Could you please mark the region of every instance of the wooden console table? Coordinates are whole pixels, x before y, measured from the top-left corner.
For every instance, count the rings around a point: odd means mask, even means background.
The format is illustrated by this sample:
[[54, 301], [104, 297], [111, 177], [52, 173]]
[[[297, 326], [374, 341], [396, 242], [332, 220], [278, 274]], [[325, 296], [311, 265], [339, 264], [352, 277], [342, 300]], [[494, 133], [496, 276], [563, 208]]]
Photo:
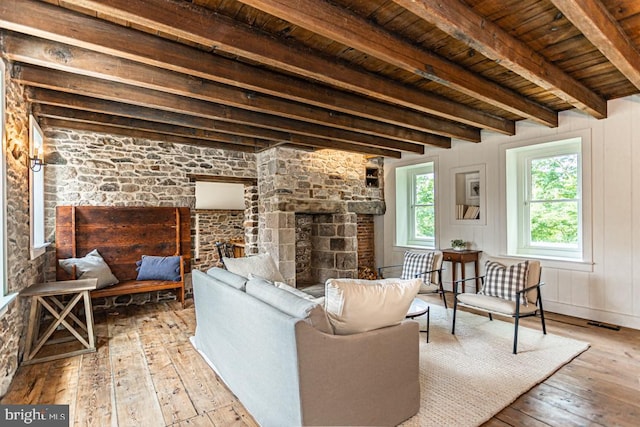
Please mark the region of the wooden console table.
[[[28, 364], [53, 360], [78, 354], [96, 351], [93, 316], [90, 292], [96, 289], [97, 279], [88, 279], [38, 283], [21, 290], [20, 295], [24, 297], [31, 297], [31, 305], [23, 364]], [[85, 348], [78, 350], [36, 358], [36, 355], [61, 324], [74, 336], [61, 340], [51, 340], [51, 344], [77, 339]], [[40, 326], [42, 308], [44, 308], [53, 316], [53, 320], [40, 337]], [[85, 321], [80, 320], [72, 311], [81, 299], [84, 303]], [[69, 300], [65, 305], [62, 300], [65, 295]]]
[[[443, 257], [443, 261], [449, 261], [452, 265], [452, 282], [455, 283], [456, 279], [457, 265], [460, 264], [461, 268], [461, 279], [465, 280], [465, 264], [469, 262], [474, 262], [475, 268], [475, 278], [476, 276], [475, 284], [476, 292], [478, 291], [480, 284], [480, 279], [476, 278], [479, 276], [479, 257], [482, 251], [476, 250], [464, 250], [442, 249]], [[465, 293], [465, 282], [462, 282], [462, 292]]]

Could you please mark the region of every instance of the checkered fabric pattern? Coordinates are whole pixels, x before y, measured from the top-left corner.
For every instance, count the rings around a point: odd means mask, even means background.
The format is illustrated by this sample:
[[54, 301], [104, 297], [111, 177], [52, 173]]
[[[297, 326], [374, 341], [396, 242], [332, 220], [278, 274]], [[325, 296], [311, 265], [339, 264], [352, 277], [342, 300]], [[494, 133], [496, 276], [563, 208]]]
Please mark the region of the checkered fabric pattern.
[[[405, 252], [403, 265], [401, 279], [412, 279], [418, 277], [425, 279], [425, 275], [421, 274], [432, 270], [434, 256], [434, 252], [422, 252], [409, 251]], [[428, 275], [427, 282], [430, 282], [430, 275]]]
[[[529, 261], [525, 261], [521, 263], [512, 265], [508, 267], [500, 263], [493, 261], [486, 261], [485, 266], [485, 279], [484, 284], [479, 294], [499, 297], [508, 300], [517, 301], [516, 292], [526, 287], [528, 274]], [[522, 294], [521, 301], [522, 305], [527, 306], [528, 302], [525, 294]]]

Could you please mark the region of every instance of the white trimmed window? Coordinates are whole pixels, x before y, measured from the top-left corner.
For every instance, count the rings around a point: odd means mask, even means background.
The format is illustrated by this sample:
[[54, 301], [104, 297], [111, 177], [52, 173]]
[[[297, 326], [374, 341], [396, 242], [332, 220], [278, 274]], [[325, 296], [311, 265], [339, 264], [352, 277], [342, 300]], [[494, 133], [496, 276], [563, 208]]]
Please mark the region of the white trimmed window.
[[589, 176], [590, 156], [590, 143], [588, 135], [571, 137], [555, 141], [505, 149], [506, 173], [507, 251], [509, 255], [585, 262], [590, 260], [590, 217], [588, 217], [590, 196]]
[[1, 147], [0, 152], [0, 282], [2, 286], [2, 292], [0, 295], [0, 315], [4, 314], [9, 303], [16, 297], [17, 293], [9, 294], [7, 279], [7, 247], [6, 224], [6, 140], [5, 117], [6, 94], [5, 81], [5, 63], [0, 59], [0, 143]]
[[[31, 230], [31, 258], [34, 259], [43, 254], [48, 244], [45, 240], [45, 235], [44, 226], [45, 222], [44, 213], [44, 164], [37, 168], [30, 168], [30, 196]], [[40, 127], [34, 117], [30, 115], [30, 156], [35, 156], [44, 146], [44, 135]]]
[[428, 248], [436, 248], [436, 240], [435, 165], [433, 161], [423, 164], [400, 167], [396, 168], [396, 246], [414, 246]]

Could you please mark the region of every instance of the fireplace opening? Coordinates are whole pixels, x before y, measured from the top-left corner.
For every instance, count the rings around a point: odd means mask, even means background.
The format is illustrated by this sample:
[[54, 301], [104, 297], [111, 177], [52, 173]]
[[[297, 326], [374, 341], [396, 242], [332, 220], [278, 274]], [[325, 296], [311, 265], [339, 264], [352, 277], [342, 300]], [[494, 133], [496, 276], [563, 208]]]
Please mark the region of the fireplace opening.
[[328, 278], [374, 278], [375, 270], [374, 238], [373, 229], [373, 215], [339, 214], [327, 214], [295, 213], [295, 256], [296, 286], [300, 288], [315, 285], [324, 284]]

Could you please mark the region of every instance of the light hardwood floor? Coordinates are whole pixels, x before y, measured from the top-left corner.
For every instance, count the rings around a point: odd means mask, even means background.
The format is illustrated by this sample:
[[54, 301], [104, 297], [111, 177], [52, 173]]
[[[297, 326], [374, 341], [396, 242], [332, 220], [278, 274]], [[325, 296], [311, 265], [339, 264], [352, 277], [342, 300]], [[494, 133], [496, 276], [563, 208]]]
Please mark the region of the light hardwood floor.
[[[8, 392], [0, 401], [5, 404], [69, 404], [74, 424], [83, 426], [255, 426], [255, 422], [233, 395], [216, 377], [187, 340], [196, 328], [192, 301], [188, 301], [187, 309], [181, 309], [178, 303], [165, 303], [120, 309], [116, 312], [96, 314], [98, 352], [54, 361], [20, 367]], [[584, 320], [548, 313], [547, 332], [591, 342], [591, 348], [510, 405], [485, 424], [491, 426], [640, 426], [640, 331], [625, 329], [614, 331], [590, 325]], [[526, 319], [524, 325], [539, 329], [539, 319]], [[433, 304], [441, 303], [434, 297]]]

